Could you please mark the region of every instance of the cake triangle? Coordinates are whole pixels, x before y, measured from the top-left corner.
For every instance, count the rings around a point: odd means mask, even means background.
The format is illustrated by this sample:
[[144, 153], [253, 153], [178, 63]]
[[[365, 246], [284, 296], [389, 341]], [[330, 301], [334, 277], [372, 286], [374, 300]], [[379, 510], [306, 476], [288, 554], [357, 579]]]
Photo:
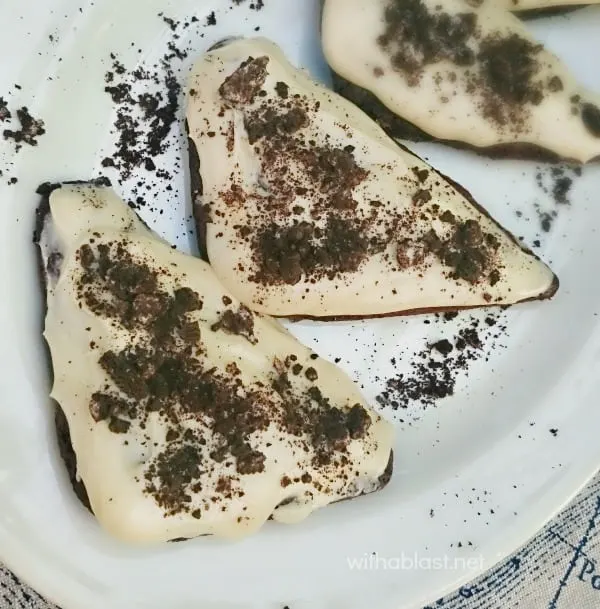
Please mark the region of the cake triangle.
[[200, 249], [226, 287], [251, 309], [276, 316], [325, 319], [359, 318], [498, 305], [552, 297], [559, 283], [550, 269], [490, 217], [464, 190], [392, 140], [364, 113], [290, 64], [276, 45], [264, 39], [243, 39], [220, 46], [200, 59], [190, 80], [187, 119], [190, 142], [190, 162]]
[[335, 89], [374, 118], [392, 137], [411, 140], [430, 139], [476, 150], [492, 156], [585, 163], [600, 157], [600, 96], [581, 85], [567, 66], [533, 37], [520, 19], [495, 2], [470, 2], [459, 0], [325, 0], [322, 19], [322, 43], [325, 56], [334, 73]]

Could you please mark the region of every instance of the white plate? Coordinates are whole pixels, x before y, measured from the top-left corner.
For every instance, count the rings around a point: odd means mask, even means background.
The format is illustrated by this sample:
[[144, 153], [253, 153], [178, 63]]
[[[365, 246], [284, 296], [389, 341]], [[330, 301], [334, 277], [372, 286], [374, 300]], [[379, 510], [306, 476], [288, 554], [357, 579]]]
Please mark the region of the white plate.
[[[195, 55], [225, 35], [261, 33], [276, 40], [296, 62], [325, 78], [318, 42], [318, 2], [314, 0], [267, 0], [263, 10], [251, 10], [249, 0], [236, 7], [230, 0], [97, 0], [82, 7], [82, 0], [24, 0], [0, 4], [0, 92], [14, 108], [24, 105], [46, 121], [47, 133], [36, 148], [26, 147], [15, 155], [11, 144], [0, 142], [0, 276], [4, 279], [0, 320], [0, 558], [38, 590], [67, 609], [282, 609], [393, 609], [417, 607], [460, 585], [522, 544], [588, 480], [600, 463], [598, 392], [600, 388], [600, 290], [597, 262], [600, 258], [599, 168], [587, 168], [572, 188], [572, 206], [562, 206], [550, 233], [542, 235], [540, 253], [559, 275], [563, 286], [554, 302], [516, 307], [501, 316], [507, 330], [488, 357], [472, 362], [468, 375], [458, 377], [455, 395], [424, 411], [414, 403], [398, 423], [395, 476], [385, 492], [325, 509], [297, 527], [268, 524], [260, 534], [238, 545], [206, 539], [148, 549], [129, 548], [108, 538], [72, 495], [55, 446], [42, 341], [40, 301], [31, 236], [37, 184], [45, 180], [84, 179], [100, 174], [100, 160], [112, 150], [114, 109], [102, 82], [114, 51], [129, 70], [139, 63], [152, 67], [174, 35], [158, 13], [180, 20], [197, 15], [199, 22], [183, 29], [177, 44], [195, 50], [180, 66], [183, 77]], [[399, 357], [396, 368], [406, 367], [427, 341], [449, 336], [469, 318], [463, 315], [451, 324], [417, 318], [334, 325], [298, 324], [292, 329], [325, 357], [338, 358], [373, 400], [394, 373], [390, 358]], [[536, 164], [488, 161], [433, 145], [419, 148], [433, 163], [467, 185], [500, 221], [532, 244], [540, 232], [534, 204], [552, 205], [535, 183]], [[592, 87], [600, 88], [596, 59], [600, 54], [600, 11], [592, 9], [531, 26]], [[169, 151], [157, 164], [174, 170], [173, 192], [166, 192], [162, 181], [148, 195], [164, 215], [145, 209], [140, 213], [178, 246], [190, 247], [186, 177], [176, 164], [180, 155], [185, 166], [185, 142], [178, 124]], [[118, 189], [130, 197], [135, 180], [148, 177], [141, 171]], [[204, 28], [207, 14], [214, 9], [218, 25]], [[15, 175], [17, 185], [6, 184]]]

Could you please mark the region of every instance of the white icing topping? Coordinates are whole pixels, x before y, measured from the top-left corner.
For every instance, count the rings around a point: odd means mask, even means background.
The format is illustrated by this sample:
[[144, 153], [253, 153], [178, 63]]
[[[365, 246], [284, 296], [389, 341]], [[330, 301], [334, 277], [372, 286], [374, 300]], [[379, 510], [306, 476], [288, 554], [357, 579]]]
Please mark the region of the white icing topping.
[[[191, 79], [187, 120], [199, 157], [203, 188], [203, 201], [211, 209], [206, 239], [209, 257], [215, 272], [233, 294], [252, 309], [276, 316], [370, 316], [422, 309], [508, 304], [546, 295], [555, 278], [549, 268], [516, 244], [503, 230], [421, 160], [397, 146], [372, 120], [350, 103], [315, 82], [288, 63], [278, 47], [265, 39], [239, 40], [207, 54], [198, 62]], [[323, 204], [313, 175], [291, 154], [267, 156], [269, 137], [250, 144], [244, 118], [267, 104], [273, 107], [295, 100], [316, 111], [307, 112], [308, 122], [293, 135], [306, 145], [303, 150], [353, 147], [353, 157], [360, 170], [368, 173], [351, 192], [357, 209], [345, 217], [370, 218], [376, 208], [374, 234], [383, 238], [382, 231], [393, 225], [392, 239], [383, 250], [368, 255], [354, 272], [338, 273], [332, 278], [306, 273], [293, 285], [282, 283], [266, 285], [251, 278], [260, 270], [255, 244], [258, 229], [273, 220], [288, 228], [299, 221], [311, 222], [325, 231], [327, 218], [340, 216], [325, 200], [328, 211], [315, 221], [310, 213]], [[423, 264], [402, 269], [396, 260], [400, 241], [406, 246], [408, 258], [412, 258], [425, 233], [432, 229], [446, 236], [451, 226], [430, 215], [438, 205], [440, 213], [450, 210], [459, 224], [474, 219], [483, 232], [493, 236], [499, 245], [493, 260], [501, 278], [492, 286], [489, 281], [470, 282], [451, 278], [452, 270], [430, 253]], [[250, 57], [268, 59], [263, 92], [250, 103], [234, 106], [224, 102], [218, 88]], [[306, 192], [298, 190], [281, 212], [283, 192], [290, 184], [306, 186]], [[413, 197], [423, 188], [432, 194], [429, 203], [413, 204]], [[280, 82], [288, 86], [288, 95], [282, 102], [276, 90]], [[416, 176], [415, 170], [428, 176], [422, 184]], [[273, 175], [283, 177], [279, 185]], [[293, 213], [295, 205], [304, 209]]]
[[[586, 162], [600, 155], [600, 136], [587, 129], [581, 118], [582, 103], [590, 103], [600, 108], [600, 96], [580, 86], [567, 68], [556, 56], [544, 49], [535, 55], [539, 68], [533, 79], [544, 87], [543, 98], [539, 104], [520, 104], [524, 111], [504, 125], [489, 117], [489, 105], [482, 97], [482, 88], [477, 80], [485, 63], [480, 54], [483, 39], [493, 37], [505, 40], [515, 35], [537, 45], [525, 26], [517, 17], [489, 2], [475, 9], [464, 0], [422, 0], [422, 5], [432, 14], [446, 13], [453, 17], [468, 12], [476, 15], [477, 36], [469, 38], [468, 45], [476, 57], [474, 66], [459, 66], [445, 59], [425, 65], [417, 83], [410, 83], [403, 72], [393, 67], [390, 53], [377, 42], [386, 29], [384, 17], [386, 8], [396, 3], [389, 0], [326, 0], [323, 11], [322, 36], [324, 53], [332, 69], [345, 79], [371, 92], [394, 113], [438, 139], [461, 142], [480, 148], [513, 143], [531, 144], [553, 152], [563, 158]], [[555, 76], [560, 80], [560, 90], [547, 86]], [[499, 64], [496, 52], [497, 72], [506, 74], [508, 68]], [[573, 103], [573, 96], [579, 96], [582, 101]], [[498, 103], [505, 108], [511, 108], [508, 104]]]
[[[371, 423], [364, 434], [348, 440], [346, 452], [335, 452], [331, 465], [312, 465], [315, 449], [304, 435], [293, 436], [276, 422], [286, 401], [270, 386], [291, 354], [303, 372], [288, 375], [295, 395], [302, 396], [313, 386], [346, 414], [354, 404], [366, 405], [353, 382], [335, 366], [315, 356], [272, 319], [256, 315], [251, 341], [244, 336], [211, 329], [227, 309], [236, 311], [240, 303], [228, 295], [209, 266], [200, 260], [177, 252], [145, 227], [128, 207], [108, 188], [65, 186], [51, 193], [50, 211], [40, 244], [45, 262], [58, 251], [62, 254], [59, 279], [50, 279], [47, 292], [48, 304], [44, 335], [50, 348], [54, 372], [53, 398], [60, 404], [68, 420], [80, 478], [84, 482], [95, 516], [110, 533], [128, 542], [147, 543], [211, 534], [234, 538], [253, 533], [271, 516], [281, 522], [297, 522], [321, 506], [379, 488], [378, 477], [384, 472], [390, 456], [393, 426], [368, 409]], [[82, 295], [84, 245], [94, 251], [107, 244], [112, 253], [120, 243], [125, 256], [158, 272], [159, 293], [171, 295], [184, 286], [199, 294], [204, 306], [187, 314], [187, 321], [198, 321], [201, 338], [195, 355], [189, 355], [211, 378], [240, 379], [237, 396], [253, 394], [251, 412], [268, 412], [267, 429], [253, 432], [247, 442], [265, 456], [263, 472], [243, 475], [236, 471], [236, 459], [227, 453], [219, 464], [209, 454], [218, 447], [218, 435], [211, 429], [211, 417], [202, 410], [171, 410], [178, 415], [169, 424], [160, 411], [124, 418], [131, 424], [126, 433], [112, 433], [106, 420], [95, 420], [89, 412], [93, 394], [102, 391], [125, 398], [99, 360], [108, 350], [118, 353], [133, 347], [149, 348], [152, 335], [142, 326], [125, 327], [113, 318], [100, 315]], [[156, 470], [162, 456], [183, 446], [190, 447], [195, 460], [184, 464], [196, 472], [192, 477], [197, 489], [184, 480], [173, 481], [174, 489], [190, 496], [184, 510], [168, 510], [160, 506], [149, 486], [146, 473], [158, 487], [163, 479]], [[195, 439], [167, 440], [167, 431], [175, 429], [179, 434], [190, 429]], [[111, 300], [107, 289], [93, 292], [103, 303]], [[228, 402], [218, 393], [216, 408], [223, 412]], [[312, 382], [304, 372], [312, 367], [319, 378]], [[231, 482], [231, 496], [222, 490]], [[285, 499], [295, 500], [278, 508]], [[347, 465], [338, 464], [343, 456]]]

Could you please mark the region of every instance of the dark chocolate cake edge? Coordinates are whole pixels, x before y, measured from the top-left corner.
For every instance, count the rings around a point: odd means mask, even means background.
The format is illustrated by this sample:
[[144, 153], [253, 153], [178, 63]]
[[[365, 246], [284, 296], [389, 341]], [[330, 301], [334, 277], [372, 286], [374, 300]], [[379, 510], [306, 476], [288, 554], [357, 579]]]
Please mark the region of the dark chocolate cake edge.
[[188, 158], [190, 179], [192, 211], [196, 225], [197, 241], [200, 257], [206, 262], [210, 262], [208, 254], [206, 234], [209, 220], [208, 210], [203, 203], [203, 187], [200, 170], [200, 161], [198, 152], [194, 142], [189, 133], [189, 126], [187, 120], [185, 122], [185, 128], [188, 144]]
[[334, 91], [355, 105], [364, 112], [381, 127], [388, 136], [395, 140], [403, 140], [413, 142], [430, 142], [442, 144], [458, 149], [473, 152], [484, 157], [501, 160], [522, 160], [553, 164], [561, 162], [580, 165], [576, 160], [561, 157], [555, 153], [534, 144], [523, 143], [509, 144], [500, 144], [488, 147], [478, 147], [459, 141], [453, 140], [439, 139], [424, 131], [412, 123], [400, 117], [387, 108], [373, 93], [350, 82], [331, 70]]
[[[40, 203], [36, 209], [36, 213], [33, 241], [36, 247], [38, 264], [38, 269], [44, 316], [47, 310], [47, 277], [40, 245], [46, 219], [50, 213], [50, 194], [64, 185], [81, 185], [110, 186], [110, 182], [103, 177], [97, 180], [85, 181], [72, 181], [60, 183], [43, 183], [35, 192], [41, 196]], [[72, 443], [67, 419], [61, 405], [54, 401], [54, 422], [59, 452], [64, 464], [71, 484], [75, 494], [84, 507], [93, 513], [85, 485], [77, 476], [77, 459]], [[393, 450], [392, 450], [385, 470], [378, 478], [379, 486], [373, 491], [360, 493], [357, 497], [365, 495], [380, 491], [390, 482], [393, 470]], [[47, 343], [44, 342], [50, 378], [51, 381], [53, 377], [52, 361]], [[201, 182], [192, 186], [192, 193], [202, 194]], [[190, 166], [193, 162], [192, 149], [193, 145], [190, 139]], [[171, 542], [180, 542], [189, 540], [182, 538], [172, 539]], [[334, 502], [346, 501], [356, 497], [352, 497]], [[200, 175], [198, 171], [195, 175]]]
[[[69, 428], [66, 416], [59, 403], [52, 399], [54, 414], [54, 424], [58, 449], [72, 487], [75, 494], [84, 507], [93, 513], [85, 486], [77, 476], [77, 462], [75, 453], [72, 445]], [[39, 186], [36, 192], [41, 197], [40, 202], [35, 211], [35, 222], [33, 238], [33, 242], [36, 248], [39, 281], [42, 298], [42, 317], [41, 332], [43, 332], [44, 320], [47, 310], [47, 292], [48, 280], [40, 243], [44, 229], [45, 222], [50, 213], [50, 196], [52, 192], [61, 188], [63, 184], [47, 182]], [[43, 343], [50, 382], [54, 377], [52, 361], [48, 344], [43, 339]], [[86, 184], [82, 181], [64, 182], [65, 184]]]
[[591, 5], [583, 3], [584, 4], [566, 5], [559, 5], [551, 7], [532, 9], [527, 9], [522, 11], [512, 10], [512, 14], [525, 21], [541, 18], [545, 18], [565, 16]]
[[[208, 253], [206, 233], [209, 220], [207, 206], [202, 203], [202, 186], [199, 156], [194, 142], [188, 133], [189, 157], [193, 215], [195, 220], [198, 245], [202, 257], [205, 261], [210, 262]], [[419, 308], [396, 312], [368, 315], [322, 316], [299, 315], [283, 316], [271, 316], [296, 321], [304, 320], [325, 322], [348, 321], [354, 321], [434, 313], [450, 312], [482, 308], [493, 306], [514, 306], [512, 305], [496, 305], [486, 304], [461, 307], [445, 307]], [[543, 262], [536, 254], [522, 243], [509, 231], [502, 226], [483, 206], [478, 203], [467, 189], [443, 173], [432, 167], [435, 172], [454, 187], [479, 211], [489, 219], [522, 250], [539, 261]], [[553, 273], [553, 280], [547, 291], [537, 296], [521, 300], [513, 304], [520, 304], [528, 302], [548, 300], [552, 298], [559, 288], [560, 283], [557, 276]], [[415, 153], [402, 144], [395, 142], [405, 151], [417, 159], [422, 160]]]

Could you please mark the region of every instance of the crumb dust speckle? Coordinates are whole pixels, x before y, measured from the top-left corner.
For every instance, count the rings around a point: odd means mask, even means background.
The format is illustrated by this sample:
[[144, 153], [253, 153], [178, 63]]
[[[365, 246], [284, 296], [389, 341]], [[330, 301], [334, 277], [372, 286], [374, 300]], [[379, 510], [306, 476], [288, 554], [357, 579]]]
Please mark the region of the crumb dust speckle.
[[[454, 394], [457, 381], [460, 375], [468, 374], [470, 366], [479, 360], [487, 361], [494, 350], [502, 347], [500, 340], [506, 333], [506, 325], [501, 311], [493, 311], [482, 318], [472, 315], [463, 315], [447, 329], [443, 328], [441, 334], [446, 336], [427, 344], [419, 351], [407, 359], [405, 353], [391, 359], [391, 364], [395, 366], [401, 361], [410, 361], [409, 370], [384, 381], [384, 388], [375, 399], [383, 409], [398, 412], [405, 412], [414, 421], [418, 420], [424, 410], [437, 406], [439, 401]], [[457, 313], [446, 313], [435, 317], [437, 323], [452, 321], [456, 318]]]
[[534, 207], [539, 223], [540, 228], [544, 234], [551, 231], [554, 222], [558, 217], [561, 210], [571, 205], [572, 201], [571, 197], [574, 184], [576, 179], [582, 175], [582, 169], [579, 167], [571, 167], [567, 165], [560, 165], [549, 167], [539, 167], [535, 175], [536, 184], [541, 192], [546, 195], [548, 202], [544, 205], [538, 201], [534, 202]]

